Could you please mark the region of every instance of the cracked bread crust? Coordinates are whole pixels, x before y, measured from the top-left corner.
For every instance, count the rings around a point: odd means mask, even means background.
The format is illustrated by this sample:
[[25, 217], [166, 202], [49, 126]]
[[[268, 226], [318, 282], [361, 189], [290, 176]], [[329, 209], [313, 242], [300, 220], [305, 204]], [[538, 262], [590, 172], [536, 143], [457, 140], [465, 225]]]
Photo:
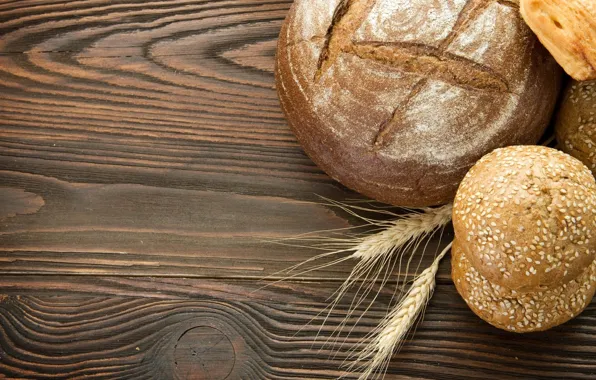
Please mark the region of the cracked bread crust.
[[573, 157], [554, 149], [538, 146], [515, 146], [495, 150], [481, 159], [468, 173], [460, 185], [455, 199], [453, 211], [453, 223], [456, 235], [460, 241], [462, 250], [476, 269], [492, 283], [521, 292], [539, 291], [574, 279], [592, 263], [596, 256], [596, 183], [589, 169]]
[[543, 132], [553, 111], [561, 76], [561, 70], [520, 18], [516, 1], [499, 0], [457, 0], [450, 2], [436, 2], [425, 0], [398, 2], [386, 0], [337, 0], [321, 1], [295, 0], [281, 31], [277, 51], [275, 75], [279, 98], [289, 124], [305, 151], [318, 166], [344, 185], [380, 201], [401, 206], [425, 206], [443, 204], [452, 200], [459, 183], [469, 168], [486, 153], [500, 146], [535, 143]]
[[468, 259], [457, 238], [452, 247], [452, 278], [459, 293], [475, 314], [495, 327], [509, 331], [521, 333], [545, 330], [566, 322], [581, 313], [593, 298], [596, 287], [596, 261], [592, 262], [578, 277], [568, 282], [535, 292], [527, 293], [521, 293], [493, 283], [479, 273]]
[[564, 97], [561, 103], [556, 122], [555, 127], [559, 148], [563, 151], [582, 161], [587, 166], [591, 169], [592, 173], [596, 175], [596, 80], [592, 81], [580, 82], [572, 81], [564, 93]]

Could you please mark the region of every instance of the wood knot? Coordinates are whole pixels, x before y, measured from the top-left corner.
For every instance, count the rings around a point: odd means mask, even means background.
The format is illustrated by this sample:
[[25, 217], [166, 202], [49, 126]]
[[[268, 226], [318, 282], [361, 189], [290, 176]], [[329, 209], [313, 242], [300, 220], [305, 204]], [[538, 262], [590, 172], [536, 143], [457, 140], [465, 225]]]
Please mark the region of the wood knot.
[[0, 187], [0, 220], [10, 218], [19, 215], [34, 214], [46, 203], [39, 195], [28, 192], [21, 189], [8, 187]]
[[230, 374], [235, 364], [235, 350], [230, 340], [226, 335], [216, 328], [205, 326], [188, 329], [179, 339], [175, 347], [174, 356], [176, 372], [179, 379], [201, 380], [205, 379], [214, 380], [226, 379]]

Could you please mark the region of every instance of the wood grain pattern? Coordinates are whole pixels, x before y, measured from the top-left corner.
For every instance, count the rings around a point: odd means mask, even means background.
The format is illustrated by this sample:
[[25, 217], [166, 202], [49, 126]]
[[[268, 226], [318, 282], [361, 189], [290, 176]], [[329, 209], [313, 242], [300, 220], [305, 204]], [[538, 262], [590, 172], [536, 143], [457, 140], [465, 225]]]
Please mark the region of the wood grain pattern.
[[[289, 253], [278, 245], [267, 243], [262, 240], [296, 235], [313, 229], [340, 228], [349, 225], [347, 221], [321, 206], [302, 203], [285, 198], [263, 196], [259, 197], [223, 192], [175, 189], [134, 184], [113, 184], [107, 185], [70, 183], [42, 176], [4, 171], [3, 178], [45, 200], [45, 206], [33, 215], [20, 215], [7, 221], [0, 231], [0, 269], [5, 272], [36, 273], [115, 274], [197, 276], [250, 276], [260, 278], [310, 257], [312, 250], [304, 249]], [[309, 220], [308, 224], [300, 226], [300, 221]]]
[[[280, 247], [263, 243], [267, 239], [325, 229], [346, 227], [356, 221], [322, 206], [301, 204], [297, 201], [320, 201], [315, 194], [337, 199], [356, 196], [326, 177], [301, 151], [282, 118], [273, 85], [273, 56], [277, 31], [290, 3], [270, 1], [215, 1], [159, 2], [76, 2], [64, 4], [5, 5], [0, 17], [0, 117], [0, 166], [2, 181], [46, 199], [45, 208], [32, 217], [15, 218], [0, 231], [0, 270], [11, 273], [49, 273], [262, 277], [309, 258], [313, 251], [296, 249], [280, 255]], [[312, 278], [342, 278], [349, 265], [314, 274]]]
[[[6, 165], [26, 166], [30, 172], [44, 175], [52, 173], [76, 182], [117, 182], [124, 175], [129, 182], [146, 184], [150, 178], [170, 186], [229, 190], [231, 184], [238, 192], [263, 194], [263, 187], [254, 184], [255, 177], [270, 183], [268, 194], [292, 191], [283, 185], [288, 178], [326, 184], [332, 183], [304, 157], [283, 121], [271, 80], [273, 43], [288, 2], [221, 1], [165, 2], [75, 2], [4, 10], [0, 19], [0, 84], [3, 88], [2, 109], [3, 151]], [[179, 181], [162, 181], [165, 172]], [[258, 55], [242, 59], [248, 49]]]
[[[333, 359], [328, 358], [332, 352], [322, 344], [346, 311], [348, 303], [343, 302], [321, 332], [322, 338], [315, 340], [322, 316], [312, 325], [300, 330], [325, 304], [325, 294], [332, 288], [315, 283], [298, 282], [254, 292], [258, 285], [250, 281], [189, 281], [177, 279], [95, 278], [91, 282], [77, 277], [66, 277], [47, 294], [36, 294], [49, 282], [47, 277], [10, 277], [1, 278], [0, 283], [5, 289], [12, 288], [0, 306], [0, 351], [3, 359], [0, 363], [0, 371], [8, 376], [23, 374], [37, 378], [63, 377], [80, 378], [177, 378], [286, 379], [290, 378], [331, 379], [343, 374], [338, 368], [347, 355], [344, 348]], [[516, 335], [497, 330], [474, 317], [449, 282], [442, 282], [416, 335], [393, 360], [387, 378], [471, 378], [504, 379], [534, 378], [571, 379], [593, 378], [596, 352], [596, 309], [593, 305], [577, 319], [545, 333]], [[384, 316], [390, 292], [385, 291], [381, 298], [353, 332], [348, 342], [352, 345]], [[127, 296], [132, 292], [138, 292], [136, 297]], [[210, 370], [209, 376], [199, 377]]]
[[26, 192], [18, 188], [0, 187], [0, 197], [3, 201], [0, 205], [0, 220], [10, 218], [19, 215], [32, 214], [38, 211], [45, 203], [41, 197], [32, 193]]
[[[0, 2], [0, 378], [249, 379], [331, 379], [344, 374], [339, 367], [346, 356], [346, 346], [334, 358], [316, 334], [328, 337], [345, 317], [354, 293], [349, 293], [322, 329], [322, 316], [315, 317], [350, 269], [348, 262], [264, 288], [256, 280], [313, 256], [313, 250], [278, 246], [266, 243], [267, 239], [359, 224], [356, 218], [320, 203], [316, 194], [339, 200], [358, 197], [323, 174], [303, 153], [285, 124], [274, 89], [273, 64], [278, 29], [290, 6], [291, 0], [117, 0], [26, 0]], [[447, 260], [441, 267], [439, 288], [414, 339], [392, 362], [387, 378], [593, 378], [596, 374], [596, 308], [592, 305], [578, 319], [546, 333], [518, 336], [496, 330], [475, 317], [453, 289]], [[353, 332], [350, 345], [380, 322], [389, 306], [393, 288], [387, 286]]]

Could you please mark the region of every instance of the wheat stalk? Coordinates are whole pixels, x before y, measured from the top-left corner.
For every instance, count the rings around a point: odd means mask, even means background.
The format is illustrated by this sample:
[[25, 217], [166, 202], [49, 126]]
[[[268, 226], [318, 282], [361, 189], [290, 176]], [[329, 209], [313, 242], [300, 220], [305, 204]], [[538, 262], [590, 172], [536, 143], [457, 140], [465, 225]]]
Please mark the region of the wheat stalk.
[[450, 249], [452, 244], [451, 242], [436, 258], [431, 266], [422, 272], [414, 281], [410, 289], [404, 298], [384, 320], [369, 336], [373, 337], [369, 344], [359, 353], [355, 362], [350, 367], [351, 371], [357, 368], [361, 371], [359, 379], [363, 380], [371, 378], [373, 372], [379, 369], [384, 372], [393, 353], [400, 345], [408, 332], [423, 312], [434, 291], [436, 282], [435, 278], [440, 262]]
[[[410, 209], [408, 214], [402, 215], [385, 210], [355, 206], [324, 198], [332, 206], [337, 207], [364, 221], [364, 225], [337, 230], [321, 231], [268, 242], [289, 246], [315, 248], [326, 252], [289, 268], [287, 268], [282, 272], [291, 273], [309, 263], [343, 253], [351, 253], [333, 263], [352, 259], [359, 261], [360, 265], [367, 267], [378, 263], [380, 259], [411, 243], [415, 240], [425, 237], [448, 224], [451, 220], [452, 204], [436, 208]], [[384, 220], [368, 218], [361, 215], [356, 211], [363, 211], [393, 216], [394, 220]], [[372, 234], [348, 234], [347, 231], [364, 227], [376, 227], [380, 231]], [[308, 272], [320, 269], [329, 265], [325, 264], [321, 266], [315, 266], [281, 280], [302, 275]], [[348, 280], [354, 279], [355, 271], [348, 278]], [[333, 237], [323, 233], [334, 233]]]
[[430, 233], [438, 228], [447, 224], [451, 220], [452, 208], [452, 203], [442, 207], [433, 209], [426, 209], [422, 212], [409, 214], [402, 218], [392, 221], [390, 227], [378, 233], [364, 237], [356, 247], [351, 257], [365, 261], [375, 260], [379, 256], [390, 251], [395, 247], [400, 247], [415, 238]]
[[[408, 273], [413, 258], [423, 240], [448, 224], [451, 220], [452, 204], [437, 208], [430, 208], [408, 214], [390, 222], [388, 227], [380, 232], [356, 239], [351, 242], [354, 251], [349, 257], [358, 261], [347, 278], [335, 294], [334, 299], [329, 308], [328, 316], [350, 288], [357, 283], [360, 283], [348, 312], [343, 321], [337, 327], [333, 333], [339, 334], [355, 310], [359, 308], [372, 291], [374, 285], [380, 281], [379, 290], [385, 286], [397, 264], [399, 273], [403, 272]], [[371, 307], [378, 296], [378, 292], [369, 301], [362, 315]], [[425, 254], [426, 246], [421, 253]], [[398, 276], [395, 282], [401, 281]], [[405, 253], [409, 256], [404, 259]], [[354, 325], [358, 324], [359, 318]]]
[[[323, 347], [334, 337], [340, 335], [356, 310], [363, 310], [357, 320], [351, 324], [353, 329], [373, 304], [379, 293], [369, 297], [376, 284], [380, 290], [386, 285], [397, 265], [398, 273], [409, 273], [411, 264], [424, 239], [442, 230], [451, 221], [452, 203], [438, 208], [408, 209], [408, 214], [398, 214], [386, 209], [372, 208], [325, 199], [327, 204], [338, 208], [364, 221], [366, 225], [357, 227], [377, 228], [378, 232], [357, 234], [349, 233], [352, 229], [344, 230], [323, 231], [334, 235], [313, 233], [279, 241], [280, 244], [298, 246], [304, 245], [291, 244], [291, 241], [301, 241], [312, 248], [322, 249], [326, 252], [288, 269], [286, 273], [291, 273], [278, 281], [282, 281], [349, 260], [357, 261], [348, 277], [331, 297], [329, 305], [316, 316], [313, 320], [327, 311], [317, 334], [317, 338], [336, 306], [351, 288], [357, 286], [353, 299], [346, 315], [329, 336]], [[345, 253], [349, 254], [296, 273], [296, 269], [308, 263]], [[375, 219], [363, 216], [364, 212], [380, 214], [395, 218], [392, 220]], [[352, 331], [351, 329], [345, 336], [344, 343]], [[420, 256], [421, 260], [426, 249], [425, 245]], [[418, 271], [420, 262], [413, 273]], [[399, 284], [399, 275], [395, 281]], [[367, 304], [362, 305], [367, 300]]]

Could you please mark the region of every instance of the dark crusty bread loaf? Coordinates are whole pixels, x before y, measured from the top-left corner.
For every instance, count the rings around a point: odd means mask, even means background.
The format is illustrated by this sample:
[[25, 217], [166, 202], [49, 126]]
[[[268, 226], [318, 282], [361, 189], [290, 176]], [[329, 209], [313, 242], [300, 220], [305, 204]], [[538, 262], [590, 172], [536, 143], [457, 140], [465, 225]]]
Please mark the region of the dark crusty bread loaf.
[[442, 1], [420, 0], [296, 0], [282, 28], [276, 60], [276, 81], [281, 104], [290, 125], [307, 154], [328, 174], [348, 187], [383, 202], [404, 206], [429, 206], [451, 201], [459, 183], [469, 168], [487, 152], [505, 145], [536, 143], [548, 123], [557, 97], [561, 75], [561, 70], [520, 18], [517, 1], [511, 0], [460, 0]]

